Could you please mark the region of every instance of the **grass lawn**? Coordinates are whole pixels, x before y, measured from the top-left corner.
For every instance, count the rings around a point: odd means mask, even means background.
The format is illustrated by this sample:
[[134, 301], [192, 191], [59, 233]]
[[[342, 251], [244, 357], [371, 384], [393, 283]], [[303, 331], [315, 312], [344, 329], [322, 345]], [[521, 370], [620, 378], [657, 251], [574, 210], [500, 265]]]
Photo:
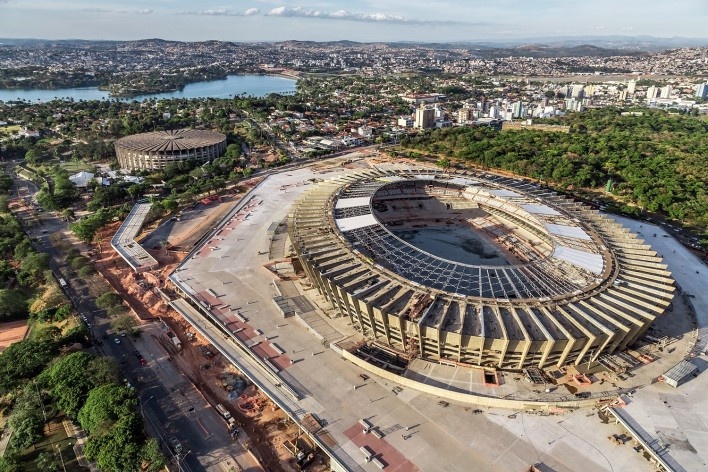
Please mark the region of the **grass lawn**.
[[35, 463], [38, 456], [43, 452], [52, 452], [56, 459], [57, 464], [62, 465], [62, 459], [66, 471], [81, 470], [72, 447], [76, 441], [73, 437], [68, 437], [62, 421], [65, 417], [61, 416], [56, 418], [51, 419], [44, 429], [44, 438], [38, 443], [22, 452], [20, 459], [21, 461], [22, 470], [30, 472], [45, 472], [46, 469], [39, 469]]
[[55, 326], [61, 329], [62, 333], [66, 333], [70, 329], [78, 325], [79, 323], [75, 317], [71, 316], [63, 321], [55, 322], [43, 322], [36, 320], [29, 319], [30, 329], [27, 338], [30, 339], [35, 339], [42, 332], [44, 328], [51, 326]]
[[82, 162], [66, 161], [60, 163], [60, 166], [67, 170], [71, 174], [77, 173], [83, 171], [94, 173], [95, 169], [95, 165]]
[[43, 175], [47, 175], [53, 166], [58, 165], [64, 169], [70, 174], [74, 174], [82, 171], [93, 172], [95, 171], [95, 165], [87, 163], [81, 161], [77, 162], [71, 161], [61, 161], [58, 159], [51, 159], [51, 160], [44, 162], [37, 166], [27, 166], [33, 168]]
[[8, 135], [14, 133], [19, 132], [21, 128], [19, 125], [8, 125], [10, 126], [6, 126], [0, 127], [0, 133]]

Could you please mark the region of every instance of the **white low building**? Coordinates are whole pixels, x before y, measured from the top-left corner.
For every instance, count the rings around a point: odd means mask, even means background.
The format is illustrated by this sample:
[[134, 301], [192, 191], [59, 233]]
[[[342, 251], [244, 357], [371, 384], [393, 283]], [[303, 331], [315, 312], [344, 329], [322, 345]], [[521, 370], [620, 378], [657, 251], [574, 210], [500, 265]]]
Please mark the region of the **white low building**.
[[74, 183], [77, 188], [86, 188], [90, 182], [94, 180], [95, 174], [90, 172], [82, 171], [73, 175], [69, 176], [69, 180]]

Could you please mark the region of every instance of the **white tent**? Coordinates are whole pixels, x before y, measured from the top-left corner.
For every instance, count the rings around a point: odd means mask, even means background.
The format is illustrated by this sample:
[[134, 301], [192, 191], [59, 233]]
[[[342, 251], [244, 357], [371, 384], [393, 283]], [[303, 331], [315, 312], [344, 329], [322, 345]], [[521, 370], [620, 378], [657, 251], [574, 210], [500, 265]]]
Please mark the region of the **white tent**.
[[87, 184], [94, 179], [94, 174], [89, 172], [82, 171], [78, 173], [70, 176], [68, 179], [74, 183], [76, 187], [85, 188], [89, 185]]

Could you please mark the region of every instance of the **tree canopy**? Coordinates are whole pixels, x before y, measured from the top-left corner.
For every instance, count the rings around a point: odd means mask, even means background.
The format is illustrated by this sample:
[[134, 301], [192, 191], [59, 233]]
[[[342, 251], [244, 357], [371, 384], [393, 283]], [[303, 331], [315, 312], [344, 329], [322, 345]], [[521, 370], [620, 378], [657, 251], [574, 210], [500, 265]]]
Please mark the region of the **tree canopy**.
[[13, 344], [0, 353], [0, 394], [6, 393], [10, 390], [18, 385], [22, 380], [32, 378], [41, 372], [56, 352], [56, 346], [54, 342], [42, 342], [29, 339]]
[[621, 198], [651, 212], [662, 212], [671, 218], [694, 223], [702, 227], [708, 226], [708, 167], [704, 163], [708, 150], [708, 122], [684, 115], [671, 115], [662, 111], [645, 111], [643, 115], [623, 116], [618, 109], [607, 108], [570, 114], [566, 117], [546, 120], [548, 124], [562, 124], [571, 126], [571, 133], [526, 130], [498, 132], [492, 129], [465, 127], [443, 129], [430, 132], [402, 142], [403, 147], [488, 168], [498, 168], [544, 181], [550, 181], [564, 188], [601, 188], [611, 179], [614, 183], [614, 193]]
[[115, 384], [108, 384], [96, 388], [91, 391], [78, 416], [81, 426], [89, 435], [84, 451], [88, 460], [95, 460], [102, 470], [110, 471], [139, 470], [158, 471], [164, 466], [164, 458], [157, 443], [153, 440], [146, 441], [142, 428], [142, 421], [136, 410], [137, 402], [133, 389]]
[[113, 382], [117, 380], [115, 372], [106, 361], [84, 352], [76, 352], [58, 359], [53, 363], [42, 373], [41, 378], [48, 387], [58, 407], [62, 410], [72, 419], [77, 419], [79, 411], [84, 404], [90, 391], [94, 388], [108, 382]]

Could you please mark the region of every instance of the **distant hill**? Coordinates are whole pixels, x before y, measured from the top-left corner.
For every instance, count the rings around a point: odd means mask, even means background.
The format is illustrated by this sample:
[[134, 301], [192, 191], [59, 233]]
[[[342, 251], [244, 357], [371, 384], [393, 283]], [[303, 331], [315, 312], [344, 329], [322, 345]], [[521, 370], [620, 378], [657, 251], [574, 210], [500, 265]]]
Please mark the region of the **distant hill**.
[[586, 45], [592, 45], [596, 47], [611, 49], [628, 49], [646, 51], [653, 51], [684, 47], [708, 47], [708, 38], [693, 38], [677, 37], [665, 38], [649, 36], [627, 36], [612, 35], [608, 36], [584, 36], [550, 37], [522, 38], [505, 40], [483, 41], [476, 41], [472, 40], [465, 42], [469, 45], [480, 46], [491, 48], [513, 48], [528, 44], [544, 44], [550, 47], [571, 48]]
[[100, 41], [76, 39], [57, 40], [4, 38], [0, 40], [0, 46], [36, 47], [49, 45], [61, 47], [82, 47], [103, 49], [127, 44], [137, 47], [196, 44], [212, 46], [216, 48], [241, 47], [248, 45], [256, 45], [266, 47], [274, 45], [295, 48], [366, 48], [376, 44], [401, 49], [419, 48], [440, 50], [463, 49], [473, 51], [481, 57], [490, 58], [511, 56], [542, 57], [574, 57], [585, 56], [604, 57], [618, 55], [634, 55], [638, 53], [683, 47], [708, 47], [708, 38], [662, 38], [647, 36], [581, 36], [571, 37], [526, 38], [488, 41], [461, 41], [428, 43], [424, 42], [400, 41], [377, 43], [368, 43], [345, 40], [331, 41], [322, 41], [293, 40], [277, 42], [233, 42], [214, 40], [194, 42], [177, 41], [154, 38], [126, 41]]
[[488, 58], [513, 56], [536, 57], [598, 57], [621, 56], [633, 56], [645, 54], [643, 51], [628, 49], [612, 49], [604, 48], [589, 44], [585, 44], [572, 47], [555, 46], [539, 44], [531, 44], [510, 48], [492, 48], [484, 50], [478, 52], [480, 56]]

